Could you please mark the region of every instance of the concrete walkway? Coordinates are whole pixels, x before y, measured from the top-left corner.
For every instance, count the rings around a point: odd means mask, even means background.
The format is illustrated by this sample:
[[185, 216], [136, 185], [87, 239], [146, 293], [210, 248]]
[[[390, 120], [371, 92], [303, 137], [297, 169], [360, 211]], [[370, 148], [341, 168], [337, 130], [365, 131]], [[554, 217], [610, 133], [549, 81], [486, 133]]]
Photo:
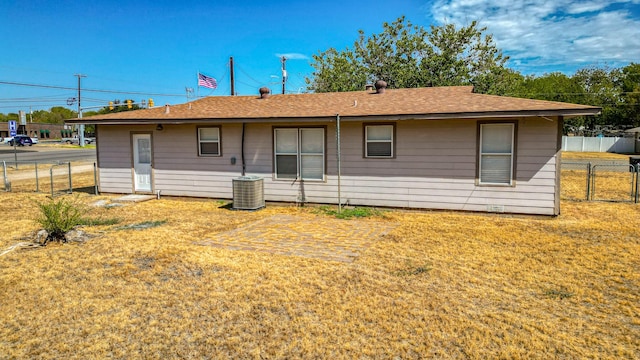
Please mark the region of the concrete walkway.
[[275, 215], [230, 231], [221, 233], [198, 244], [236, 250], [260, 251], [274, 254], [299, 256], [331, 261], [352, 262], [378, 238], [392, 230], [396, 225], [392, 223], [383, 221], [343, 220], [322, 216], [308, 216]]

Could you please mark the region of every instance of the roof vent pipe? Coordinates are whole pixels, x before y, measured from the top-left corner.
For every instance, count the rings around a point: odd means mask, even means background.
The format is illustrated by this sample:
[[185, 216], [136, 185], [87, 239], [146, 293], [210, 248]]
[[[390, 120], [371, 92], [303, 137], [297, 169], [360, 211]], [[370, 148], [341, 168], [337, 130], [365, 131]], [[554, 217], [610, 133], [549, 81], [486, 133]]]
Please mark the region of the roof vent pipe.
[[165, 106], [165, 114], [169, 114], [170, 112], [170, 106], [171, 105], [167, 104]]
[[259, 89], [260, 97], [261, 99], [265, 99], [265, 98], [269, 97], [270, 93], [270, 89], [267, 87], [262, 87]]
[[382, 94], [384, 93], [387, 86], [387, 84], [386, 82], [382, 80], [378, 80], [375, 84], [376, 91], [378, 94]]
[[365, 90], [368, 91], [372, 91], [374, 87], [374, 85], [370, 84], [366, 84], [365, 86]]

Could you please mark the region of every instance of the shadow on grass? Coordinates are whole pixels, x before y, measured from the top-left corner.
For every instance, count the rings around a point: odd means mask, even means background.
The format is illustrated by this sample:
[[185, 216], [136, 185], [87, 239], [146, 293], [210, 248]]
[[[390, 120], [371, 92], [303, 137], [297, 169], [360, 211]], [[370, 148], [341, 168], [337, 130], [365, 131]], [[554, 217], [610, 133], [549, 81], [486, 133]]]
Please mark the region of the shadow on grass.
[[73, 192], [76, 193], [76, 192], [80, 193], [84, 193], [92, 195], [98, 195], [94, 186], [87, 186], [85, 187], [79, 187], [73, 188]]

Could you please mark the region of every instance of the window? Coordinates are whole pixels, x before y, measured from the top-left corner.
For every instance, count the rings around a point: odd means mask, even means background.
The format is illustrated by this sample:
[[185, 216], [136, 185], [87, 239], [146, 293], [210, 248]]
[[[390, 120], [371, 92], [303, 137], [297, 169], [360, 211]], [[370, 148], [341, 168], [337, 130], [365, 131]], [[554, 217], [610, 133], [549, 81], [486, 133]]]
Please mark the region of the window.
[[514, 138], [515, 123], [493, 123], [491, 124], [480, 124], [480, 143], [479, 166], [479, 180], [480, 184], [492, 184], [511, 185], [513, 178]]
[[365, 128], [365, 157], [370, 158], [390, 158], [394, 156], [393, 150], [394, 150], [393, 142], [394, 132], [394, 125], [367, 125]]
[[220, 147], [220, 127], [203, 127], [198, 129], [198, 156], [221, 156]]
[[137, 144], [138, 164], [151, 164], [151, 153], [150, 138], [137, 138]]
[[278, 128], [274, 130], [275, 152], [275, 179], [281, 179], [324, 180], [324, 128]]

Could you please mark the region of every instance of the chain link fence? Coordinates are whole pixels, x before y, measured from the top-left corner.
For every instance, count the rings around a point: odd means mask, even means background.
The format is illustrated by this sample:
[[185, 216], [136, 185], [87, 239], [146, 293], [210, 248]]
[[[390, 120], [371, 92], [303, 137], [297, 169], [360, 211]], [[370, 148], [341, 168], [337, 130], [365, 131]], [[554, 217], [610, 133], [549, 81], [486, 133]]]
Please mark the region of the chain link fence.
[[95, 163], [91, 163], [81, 162], [77, 163], [67, 162], [58, 162], [52, 163], [23, 161], [13, 162], [1, 161], [2, 183], [5, 192], [47, 192], [53, 197], [63, 194], [73, 193], [75, 191], [93, 194], [97, 194], [97, 168]]
[[[635, 165], [606, 162], [572, 162], [568, 161], [562, 163], [561, 172], [561, 198], [565, 200], [580, 201], [607, 201], [640, 203], [640, 165]], [[15, 162], [1, 161], [2, 185], [5, 192], [48, 192], [53, 197], [63, 194], [78, 192], [97, 194], [97, 168], [96, 163], [80, 162], [76, 163], [68, 162], [44, 163], [21, 161]]]
[[583, 201], [596, 201], [629, 202], [640, 203], [640, 166], [636, 165], [601, 162], [563, 162], [561, 168], [562, 174], [561, 197], [566, 200]]

